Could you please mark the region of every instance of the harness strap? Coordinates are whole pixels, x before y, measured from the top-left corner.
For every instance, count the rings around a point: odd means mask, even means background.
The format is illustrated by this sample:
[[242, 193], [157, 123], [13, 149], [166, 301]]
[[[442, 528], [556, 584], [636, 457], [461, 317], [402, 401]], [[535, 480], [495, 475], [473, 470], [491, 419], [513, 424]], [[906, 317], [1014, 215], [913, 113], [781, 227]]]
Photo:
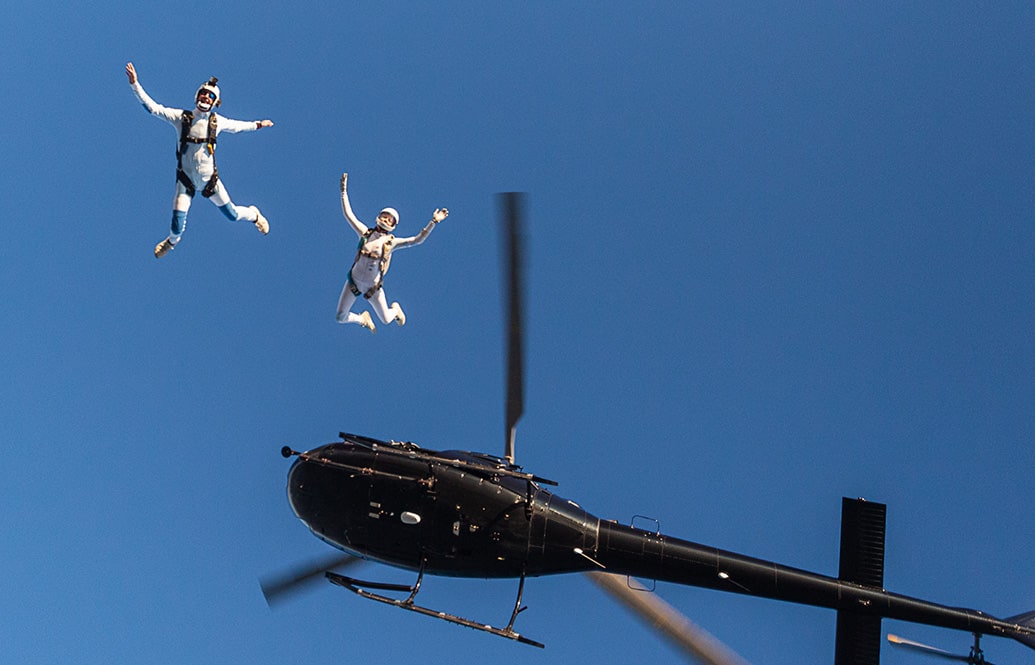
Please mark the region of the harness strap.
[[214, 112], [209, 115], [207, 131], [207, 139], [209, 154], [213, 156], [217, 137], [217, 117]]
[[184, 186], [186, 193], [190, 198], [194, 197], [196, 191], [193, 183], [180, 166], [178, 164], [176, 175], [177, 180]]
[[[193, 120], [193, 113], [188, 110], [184, 110], [181, 117], [181, 124], [180, 141], [176, 150], [177, 162], [177, 180], [184, 185], [187, 195], [193, 199], [196, 192], [196, 188], [184, 171], [182, 165], [182, 157], [187, 143], [200, 144], [206, 144], [210, 155], [214, 156], [214, 150], [217, 139], [217, 118], [215, 113], [209, 114], [206, 139], [190, 137], [189, 134]], [[213, 163], [213, 174], [206, 184], [202, 191], [203, 197], [208, 198], [214, 195], [218, 181], [218, 169]]]
[[184, 150], [186, 142], [190, 142], [189, 133], [193, 119], [193, 112], [186, 110], [184, 110], [181, 116], [180, 140], [178, 144], [176, 154], [178, 166]]
[[202, 191], [202, 196], [205, 198], [209, 198], [214, 195], [219, 178], [218, 170], [214, 165], [213, 170], [213, 174], [206, 184]]
[[[348, 283], [350, 289], [355, 296], [363, 295], [364, 298], [369, 299], [374, 296], [379, 289], [381, 289], [390, 251], [391, 241], [391, 237], [385, 242], [385, 247], [382, 251], [379, 263], [379, 273], [373, 285], [365, 292], [361, 292], [352, 280], [351, 269], [349, 270]], [[362, 235], [359, 241], [357, 253], [352, 266], [362, 256], [374, 257], [372, 253], [364, 251], [365, 243], [376, 229], [376, 227], [367, 229]]]
[[374, 284], [364, 296], [369, 299], [381, 287], [388, 263], [391, 247], [392, 238], [390, 236], [386, 241], [383, 246], [379, 263], [379, 272]]
[[373, 286], [365, 292], [360, 291], [358, 287], [354, 282], [350, 270], [347, 280], [347, 287], [353, 295], [357, 297], [361, 296], [368, 300], [376, 294], [379, 289], [381, 289], [381, 284], [377, 284]]

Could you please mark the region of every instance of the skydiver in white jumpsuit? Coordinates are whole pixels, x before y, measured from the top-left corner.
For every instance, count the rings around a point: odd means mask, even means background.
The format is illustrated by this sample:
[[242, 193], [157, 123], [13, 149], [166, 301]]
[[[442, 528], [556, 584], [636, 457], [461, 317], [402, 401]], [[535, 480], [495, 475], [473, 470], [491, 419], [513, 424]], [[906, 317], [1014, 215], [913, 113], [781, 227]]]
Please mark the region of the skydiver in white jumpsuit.
[[[140, 84], [133, 63], [127, 63], [125, 70], [134, 94], [149, 113], [170, 123], [181, 134], [177, 152], [177, 178], [170, 235], [155, 246], [154, 256], [160, 258], [173, 249], [180, 240], [194, 193], [199, 192], [214, 203], [230, 221], [244, 220], [253, 223], [263, 235], [269, 232], [268, 221], [255, 206], [234, 206], [215, 165], [214, 156], [216, 137], [222, 131], [234, 133], [274, 126], [272, 120], [242, 121], [219, 116], [213, 109], [221, 104], [220, 92], [214, 77], [198, 88], [195, 98], [196, 108], [192, 111], [172, 108], [156, 103], [144, 90]], [[189, 129], [184, 133], [184, 119], [189, 121]]]
[[378, 215], [375, 227], [369, 228], [358, 219], [351, 208], [347, 193], [347, 172], [340, 180], [341, 199], [343, 214], [360, 239], [357, 254], [339, 298], [336, 317], [337, 322], [358, 324], [375, 333], [376, 329], [368, 311], [363, 311], [360, 315], [350, 311], [357, 297], [362, 294], [368, 300], [382, 322], [387, 325], [394, 320], [401, 326], [405, 324], [406, 316], [397, 301], [388, 307], [382, 285], [394, 250], [421, 244], [428, 236], [436, 225], [448, 216], [448, 209], [435, 209], [431, 220], [417, 236], [398, 238], [391, 233], [399, 222], [399, 213], [393, 208], [384, 208]]

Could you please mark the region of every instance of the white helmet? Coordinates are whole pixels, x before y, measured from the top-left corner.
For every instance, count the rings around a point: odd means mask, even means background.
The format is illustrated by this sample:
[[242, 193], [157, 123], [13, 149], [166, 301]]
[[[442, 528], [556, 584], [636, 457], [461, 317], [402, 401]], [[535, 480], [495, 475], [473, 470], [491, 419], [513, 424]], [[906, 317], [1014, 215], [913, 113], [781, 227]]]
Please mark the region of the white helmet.
[[[393, 231], [399, 222], [399, 214], [395, 208], [387, 207], [382, 209], [377, 218], [377, 226], [387, 232]], [[385, 219], [386, 214], [390, 219]]]
[[195, 96], [196, 107], [199, 111], [206, 112], [213, 110], [213, 108], [220, 106], [221, 102], [221, 98], [216, 77], [211, 77], [208, 82], [201, 85], [198, 89]]

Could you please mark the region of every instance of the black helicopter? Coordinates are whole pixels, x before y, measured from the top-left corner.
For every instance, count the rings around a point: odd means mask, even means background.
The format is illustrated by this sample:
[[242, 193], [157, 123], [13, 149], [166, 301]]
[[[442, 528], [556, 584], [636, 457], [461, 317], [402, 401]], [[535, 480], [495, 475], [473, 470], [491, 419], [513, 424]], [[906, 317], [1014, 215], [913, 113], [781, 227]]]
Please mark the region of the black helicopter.
[[[1014, 639], [1035, 650], [1035, 612], [1001, 620], [976, 610], [949, 607], [883, 590], [885, 505], [861, 500], [843, 499], [840, 568], [837, 578], [810, 572], [598, 518], [569, 500], [546, 490], [556, 482], [526, 472], [514, 462], [514, 431], [523, 410], [522, 294], [519, 276], [523, 254], [519, 229], [523, 197], [512, 193], [501, 196], [507, 259], [508, 348], [506, 438], [503, 458], [481, 452], [427, 450], [412, 442], [387, 441], [341, 432], [340, 440], [302, 453], [284, 446], [282, 455], [296, 458], [288, 474], [288, 496], [293, 512], [318, 538], [349, 555], [417, 572], [413, 586], [369, 582], [321, 569], [329, 580], [361, 596], [532, 645], [544, 646], [515, 631], [526, 577], [602, 570], [612, 573], [824, 607], [837, 610], [836, 665], [878, 663], [883, 617]], [[418, 605], [415, 601], [425, 575], [519, 579], [516, 601], [507, 626], [498, 627]], [[267, 599], [291, 585], [292, 581], [277, 589], [266, 589]], [[392, 598], [380, 592], [395, 592], [405, 597]]]

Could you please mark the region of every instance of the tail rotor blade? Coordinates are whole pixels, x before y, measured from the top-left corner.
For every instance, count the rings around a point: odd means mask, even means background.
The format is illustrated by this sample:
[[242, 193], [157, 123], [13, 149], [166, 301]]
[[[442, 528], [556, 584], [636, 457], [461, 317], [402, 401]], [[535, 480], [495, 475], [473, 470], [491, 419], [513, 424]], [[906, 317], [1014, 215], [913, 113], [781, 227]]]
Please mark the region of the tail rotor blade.
[[523, 282], [525, 263], [523, 240], [524, 212], [527, 197], [524, 193], [509, 192], [498, 195], [501, 218], [504, 262], [505, 297], [507, 312], [507, 364], [505, 456], [508, 462], [514, 463], [516, 424], [523, 414], [524, 400]]
[[967, 656], [963, 656], [951, 653], [938, 648], [903, 638], [893, 634], [888, 634], [887, 640], [894, 645], [914, 650], [925, 654], [942, 658], [948, 660], [952, 660], [968, 663], [972, 660]]
[[324, 573], [330, 570], [340, 569], [363, 561], [350, 555], [336, 555], [317, 562], [296, 568], [288, 572], [272, 577], [265, 578], [260, 580], [260, 585], [267, 603], [271, 607], [290, 596], [301, 592], [318, 581], [324, 579]]
[[590, 579], [620, 602], [627, 606], [681, 650], [695, 662], [707, 665], [748, 665], [743, 659], [714, 637], [682, 615], [654, 594], [630, 588], [625, 577], [619, 575], [597, 571], [586, 573]]

